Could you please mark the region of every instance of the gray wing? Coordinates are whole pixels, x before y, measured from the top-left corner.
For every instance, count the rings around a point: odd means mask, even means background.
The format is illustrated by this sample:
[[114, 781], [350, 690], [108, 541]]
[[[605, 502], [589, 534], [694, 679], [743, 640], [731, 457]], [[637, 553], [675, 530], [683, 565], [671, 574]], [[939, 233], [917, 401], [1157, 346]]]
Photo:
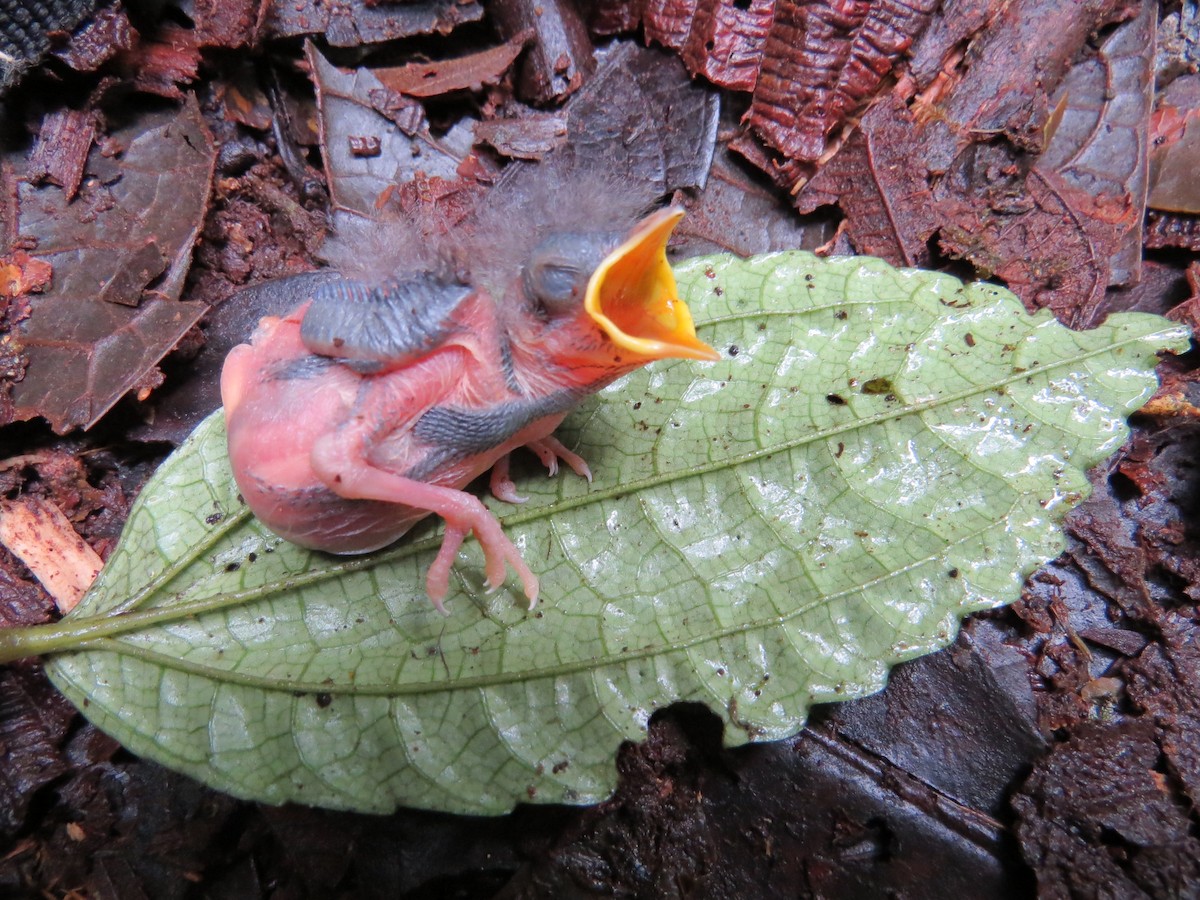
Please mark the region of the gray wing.
[[318, 286], [301, 325], [301, 339], [311, 353], [338, 359], [362, 374], [370, 374], [403, 366], [419, 359], [436, 349], [454, 329], [453, 313], [472, 292], [471, 288], [458, 284], [449, 284], [429, 275], [419, 275], [408, 279], [391, 281], [379, 286], [370, 286], [358, 281], [343, 279]]

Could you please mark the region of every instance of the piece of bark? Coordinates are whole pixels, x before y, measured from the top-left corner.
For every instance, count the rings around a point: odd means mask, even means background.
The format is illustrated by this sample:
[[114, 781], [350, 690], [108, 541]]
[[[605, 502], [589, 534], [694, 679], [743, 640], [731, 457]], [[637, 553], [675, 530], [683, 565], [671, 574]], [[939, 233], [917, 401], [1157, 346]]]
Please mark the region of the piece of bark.
[[438, 96], [457, 91], [477, 90], [482, 86], [498, 83], [534, 36], [531, 30], [515, 36], [499, 46], [457, 58], [427, 62], [414, 62], [403, 66], [372, 69], [373, 74], [389, 90], [411, 97], [422, 97]]
[[35, 183], [48, 181], [61, 187], [67, 200], [73, 199], [81, 182], [88, 154], [97, 132], [97, 112], [92, 109], [75, 109], [65, 108], [49, 113], [44, 119], [27, 170], [29, 179]]
[[531, 32], [536, 36], [519, 68], [517, 87], [519, 96], [528, 102], [542, 104], [562, 101], [577, 91], [596, 70], [596, 60], [586, 25], [573, 0], [495, 0], [488, 9], [503, 39], [511, 41]]
[[938, 234], [941, 248], [950, 255], [970, 261], [986, 277], [999, 277], [1032, 309], [1051, 308], [1061, 320], [1076, 327], [1089, 327], [1104, 299], [1111, 258], [1119, 239], [1116, 228], [1106, 218], [1106, 209], [1094, 197], [1064, 183], [1057, 174], [1032, 170], [1023, 178], [1010, 157], [996, 145], [977, 145], [964, 155], [933, 192], [942, 221]]
[[870, 12], [870, 3], [865, 0], [851, 0], [829, 5], [798, 0], [784, 0], [776, 4], [774, 17], [763, 50], [763, 57], [749, 118], [750, 127], [770, 146], [789, 159], [817, 160], [824, 152], [826, 131], [833, 123], [834, 90], [839, 74], [850, 58], [852, 39]]
[[875, 4], [860, 0], [845, 0], [835, 4], [790, 0], [778, 0], [771, 28], [763, 48], [763, 60], [747, 121], [749, 127], [774, 149], [789, 159], [813, 163], [824, 156], [830, 136], [878, 87], [900, 57], [924, 29], [936, 4], [931, 0], [884, 0]]
[[13, 501], [0, 503], [0, 543], [24, 563], [51, 596], [61, 614], [69, 613], [83, 597], [104, 565], [100, 557], [76, 532], [58, 507], [44, 500], [32, 497], [24, 497]]
[[183, 100], [185, 95], [179, 86], [191, 84], [198, 79], [201, 51], [198, 32], [170, 23], [163, 23], [149, 36], [144, 36], [129, 49], [117, 55], [117, 63], [128, 75], [137, 89], [173, 100]]
[[104, 6], [77, 28], [66, 46], [53, 51], [55, 56], [77, 71], [92, 72], [120, 52], [129, 50], [138, 42], [139, 34], [131, 23], [121, 0], [116, 0], [110, 5]]
[[1200, 216], [1169, 213], [1150, 210], [1147, 217], [1144, 245], [1149, 249], [1178, 248], [1200, 252]]
[[1020, 818], [1016, 830], [1025, 857], [1038, 873], [1039, 892], [1046, 896], [1186, 896], [1200, 881], [1200, 841], [1191, 835], [1188, 814], [1173, 798], [1169, 785], [1156, 769], [1160, 752], [1150, 722], [1119, 727], [1085, 726], [1039, 765], [1012, 803]]
[[191, 16], [197, 35], [197, 42], [203, 46], [231, 49], [257, 46], [268, 14], [273, 5], [273, 0], [192, 0]]
[[646, 0], [642, 17], [647, 38], [677, 50], [691, 73], [702, 75], [717, 85], [735, 90], [752, 91], [757, 83], [764, 45], [774, 17], [775, 0], [702, 0], [694, 3], [689, 0]]
[[333, 47], [355, 47], [365, 43], [389, 41], [421, 34], [448, 34], [460, 25], [480, 20], [483, 16], [482, 6], [472, 0], [425, 0], [400, 4], [370, 5], [363, 0], [329, 3], [324, 0], [292, 0], [271, 3], [260, 32], [260, 38], [287, 38], [321, 34]]
[[913, 45], [908, 69], [918, 88], [923, 91], [930, 87], [935, 80], [954, 70], [962, 59], [963, 50], [977, 40], [979, 35], [1007, 4], [1009, 0], [946, 0], [941, 5], [940, 14], [933, 17], [927, 28]]

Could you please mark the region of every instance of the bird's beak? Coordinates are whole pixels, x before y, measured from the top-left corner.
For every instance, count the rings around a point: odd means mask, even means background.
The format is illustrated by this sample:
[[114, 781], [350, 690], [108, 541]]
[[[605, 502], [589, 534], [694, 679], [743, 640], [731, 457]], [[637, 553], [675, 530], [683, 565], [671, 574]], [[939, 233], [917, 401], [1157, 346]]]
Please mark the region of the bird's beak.
[[648, 359], [683, 358], [714, 361], [721, 358], [715, 350], [697, 338], [691, 314], [686, 304], [679, 298], [676, 283], [665, 253], [670, 234], [685, 213], [681, 208], [673, 207], [657, 211], [639, 222], [621, 244], [602, 261], [590, 278], [585, 298], [585, 309], [594, 322], [620, 347]]

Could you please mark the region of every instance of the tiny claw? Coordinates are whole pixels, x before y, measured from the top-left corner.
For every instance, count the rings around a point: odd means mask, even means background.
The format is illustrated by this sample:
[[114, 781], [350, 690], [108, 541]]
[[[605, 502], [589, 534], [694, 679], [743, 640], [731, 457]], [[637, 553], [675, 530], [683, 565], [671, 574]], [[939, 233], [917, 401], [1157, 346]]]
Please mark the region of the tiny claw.
[[494, 481], [491, 486], [491, 493], [498, 499], [505, 502], [513, 504], [522, 504], [527, 502], [528, 498], [517, 494], [514, 481], [506, 480], [498, 483]]
[[528, 611], [532, 611], [537, 605], [540, 592], [540, 585], [536, 576], [530, 575], [530, 581], [523, 580], [524, 591], [529, 601]]
[[426, 592], [435, 608], [444, 616], [450, 615], [443, 602], [448, 592], [449, 584], [449, 574], [466, 532], [462, 529], [447, 523], [447, 525], [442, 544], [434, 561], [428, 569], [426, 583]]
[[592, 479], [592, 475], [586, 462], [582, 457], [566, 448], [562, 443], [552, 436], [547, 437], [531, 443], [527, 446], [536, 454], [547, 468], [550, 476], [556, 475], [558, 468], [558, 461], [562, 459], [578, 475], [585, 478], [590, 483]]
[[528, 499], [517, 494], [515, 484], [509, 476], [509, 455], [505, 456], [495, 462], [492, 469], [489, 484], [491, 493], [500, 500], [514, 504], [524, 504]]

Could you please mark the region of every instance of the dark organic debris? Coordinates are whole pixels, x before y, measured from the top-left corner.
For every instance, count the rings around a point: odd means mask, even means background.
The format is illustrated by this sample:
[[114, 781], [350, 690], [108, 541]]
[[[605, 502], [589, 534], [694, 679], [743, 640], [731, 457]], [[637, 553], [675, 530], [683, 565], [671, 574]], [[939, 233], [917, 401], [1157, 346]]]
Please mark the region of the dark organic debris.
[[571, 0], [493, 0], [490, 11], [502, 36], [508, 41], [524, 41], [532, 34], [532, 43], [519, 69], [518, 94], [527, 101], [537, 103], [560, 102], [579, 89], [597, 68], [590, 37], [580, 12]]
[[327, 3], [320, 0], [294, 0], [294, 2], [272, 2], [259, 33], [262, 38], [296, 37], [321, 34], [333, 47], [349, 47], [431, 33], [447, 34], [459, 25], [479, 20], [483, 14], [482, 6], [470, 0], [420, 0], [410, 3], [371, 3], [364, 0], [349, 0], [343, 3]]

